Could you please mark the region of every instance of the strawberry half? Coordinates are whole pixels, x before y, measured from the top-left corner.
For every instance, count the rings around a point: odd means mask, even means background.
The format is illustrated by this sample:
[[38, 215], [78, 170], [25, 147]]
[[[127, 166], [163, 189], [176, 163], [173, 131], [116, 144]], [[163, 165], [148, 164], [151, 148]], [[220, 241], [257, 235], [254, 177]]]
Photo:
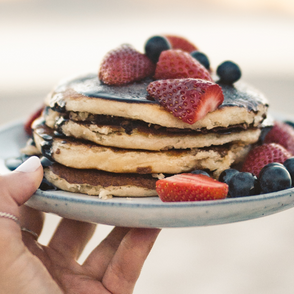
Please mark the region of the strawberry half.
[[269, 131], [265, 137], [264, 142], [265, 143], [276, 143], [281, 145], [286, 149], [293, 155], [294, 155], [294, 128], [287, 124], [283, 122], [275, 121], [273, 128]]
[[169, 35], [165, 35], [164, 37], [169, 41], [172, 47], [172, 49], [180, 49], [184, 51], [189, 53], [193, 51], [198, 50], [198, 48], [192, 43], [185, 38], [179, 36]]
[[194, 78], [207, 80], [212, 82], [212, 78], [208, 70], [198, 61], [194, 58], [188, 53], [180, 50], [169, 49], [171, 50], [166, 50], [161, 53], [158, 61], [156, 67], [155, 72], [154, 79], [158, 80], [159, 79], [169, 79], [190, 78]]
[[228, 185], [220, 182], [205, 175], [199, 174], [194, 174], [187, 173], [183, 174], [179, 174], [156, 181], [156, 190], [160, 198], [164, 202], [191, 201], [197, 201], [212, 200], [223, 199], [227, 197], [228, 191]]
[[151, 77], [154, 74], [155, 66], [147, 56], [137, 51], [130, 45], [124, 44], [118, 48], [108, 52], [102, 61], [98, 75], [100, 80], [104, 83], [108, 85], [121, 85], [141, 80], [149, 76]]
[[42, 106], [33, 113], [31, 115], [27, 120], [24, 125], [24, 129], [26, 133], [30, 136], [32, 135], [32, 124], [36, 119], [40, 117], [43, 111], [44, 107], [45, 106]]
[[148, 85], [147, 90], [148, 93], [166, 109], [172, 114], [184, 122], [192, 124], [201, 119], [209, 112], [216, 110], [222, 103], [224, 100], [224, 96], [221, 87], [213, 82], [197, 79], [186, 78], [188, 79], [176, 79], [160, 80], [152, 82]]
[[263, 167], [270, 163], [276, 162], [279, 163], [284, 163], [286, 159], [287, 159], [292, 156], [291, 155], [284, 147], [278, 144], [274, 143], [269, 143], [271, 144], [264, 144], [260, 146], [258, 146], [252, 149], [248, 154], [243, 164], [242, 171], [245, 172], [249, 172], [257, 176], [258, 177], [260, 172]]

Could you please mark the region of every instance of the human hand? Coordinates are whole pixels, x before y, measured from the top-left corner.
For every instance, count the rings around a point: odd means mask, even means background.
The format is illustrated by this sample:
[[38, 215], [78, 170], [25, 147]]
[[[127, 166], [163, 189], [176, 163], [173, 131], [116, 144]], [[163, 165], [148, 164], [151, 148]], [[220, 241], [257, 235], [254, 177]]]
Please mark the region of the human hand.
[[[159, 229], [134, 229], [117, 227], [95, 248], [82, 265], [76, 262], [95, 230], [95, 225], [66, 219], [62, 219], [47, 247], [37, 243], [37, 237], [26, 231], [21, 231], [20, 226], [12, 220], [5, 217], [0, 217], [0, 294], [47, 293], [53, 294], [62, 293], [71, 294], [132, 293], [143, 265], [159, 232]], [[43, 226], [44, 218], [42, 213], [26, 206], [20, 206], [32, 195], [42, 181], [43, 171], [38, 158], [33, 158], [22, 165], [20, 169], [7, 175], [0, 176], [0, 186], [1, 192], [0, 211], [14, 215], [20, 219], [20, 225], [40, 235]]]

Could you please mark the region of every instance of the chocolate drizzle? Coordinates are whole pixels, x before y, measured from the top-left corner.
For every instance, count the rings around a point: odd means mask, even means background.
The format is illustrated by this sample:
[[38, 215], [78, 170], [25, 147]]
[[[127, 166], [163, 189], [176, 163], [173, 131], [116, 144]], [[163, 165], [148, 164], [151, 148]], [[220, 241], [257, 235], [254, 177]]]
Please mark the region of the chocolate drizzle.
[[243, 83], [240, 82], [233, 85], [230, 85], [222, 83], [218, 83], [222, 88], [224, 96], [224, 102], [218, 108], [231, 107], [246, 107], [250, 111], [257, 112], [258, 105], [262, 103], [268, 106], [266, 98], [260, 92], [253, 88]]
[[[46, 128], [36, 128], [34, 131], [36, 134], [44, 140], [40, 143], [42, 155], [49, 159], [49, 160], [53, 161], [52, 156], [53, 154], [52, 147], [54, 136], [55, 136], [54, 131], [45, 126], [45, 124], [44, 122], [40, 122], [40, 125], [45, 127]], [[48, 131], [49, 129], [49, 133]]]
[[[92, 98], [98, 98], [133, 103], [158, 104], [158, 102], [150, 99], [146, 90], [148, 85], [152, 80], [148, 79], [138, 82], [121, 86], [112, 86], [106, 85], [100, 82], [96, 74], [89, 74], [89, 75], [71, 80], [58, 86], [52, 96], [50, 102], [50, 108], [59, 112], [65, 112], [66, 108], [66, 103], [64, 99], [66, 95], [72, 96], [81, 95]], [[230, 107], [246, 107], [250, 111], [258, 111], [258, 105], [263, 104], [268, 105], [265, 97], [257, 90], [241, 82], [238, 82], [233, 85], [230, 85], [219, 83], [222, 88], [224, 96], [224, 101], [219, 108]]]
[[112, 100], [128, 102], [133, 103], [158, 103], [153, 100], [147, 99], [148, 96], [147, 89], [148, 84], [153, 81], [150, 79], [146, 79], [140, 82], [136, 82], [131, 84], [127, 84], [122, 86], [109, 86], [104, 84], [100, 82], [96, 75], [92, 76], [90, 75], [88, 79], [81, 83], [79, 79], [72, 85], [72, 89], [78, 93], [88, 97], [99, 98], [103, 98]]
[[[167, 132], [170, 134], [183, 134], [200, 133], [204, 134], [211, 133], [218, 133], [227, 134], [244, 130], [251, 128], [255, 128], [251, 125], [241, 124], [236, 125], [232, 125], [228, 127], [216, 127], [210, 130], [204, 128], [200, 128], [196, 130], [171, 128], [163, 127], [159, 125], [151, 124], [139, 120], [135, 120], [119, 117], [107, 115], [89, 114], [86, 118], [80, 119], [78, 113], [71, 112], [69, 118], [69, 119], [74, 121], [80, 124], [90, 124], [101, 125], [114, 126], [123, 128], [126, 133], [130, 135], [134, 130], [138, 130], [147, 134], [160, 134], [163, 132]], [[60, 123], [56, 123], [55, 126], [62, 133], [62, 126], [68, 119], [60, 119]], [[59, 119], [56, 121], [59, 122]]]
[[63, 100], [63, 95], [62, 93], [58, 93], [54, 95], [53, 95], [50, 101], [50, 107], [54, 110], [58, 112], [62, 113], [66, 111], [66, 103], [64, 99]]

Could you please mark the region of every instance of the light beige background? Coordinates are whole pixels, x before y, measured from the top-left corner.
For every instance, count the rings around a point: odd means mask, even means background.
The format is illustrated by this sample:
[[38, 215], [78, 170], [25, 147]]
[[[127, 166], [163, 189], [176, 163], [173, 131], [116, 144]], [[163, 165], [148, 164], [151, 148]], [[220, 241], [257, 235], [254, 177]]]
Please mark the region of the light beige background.
[[[147, 38], [155, 34], [167, 33], [183, 35], [193, 41], [203, 51], [207, 53], [214, 68], [221, 62], [229, 59], [238, 63], [242, 70], [244, 79], [263, 91], [269, 98], [272, 111], [283, 113], [294, 118], [293, 108], [294, 104], [294, 11], [292, 1], [283, 0], [277, 1], [215, 1], [163, 0], [137, 1], [133, 0], [119, 1], [63, 0], [45, 1], [5, 1], [0, 2], [0, 126], [14, 120], [26, 117], [41, 103], [43, 98], [60, 79], [82, 72], [98, 71], [100, 60], [107, 51], [123, 43], [131, 43], [141, 51]], [[163, 230], [144, 268], [134, 293], [143, 294], [181, 293], [190, 294], [198, 293], [207, 294], [294, 293], [294, 210], [290, 209], [282, 213], [259, 219], [240, 223], [208, 227]], [[100, 225], [80, 261], [110, 231], [111, 227]], [[41, 237], [41, 242], [46, 244], [59, 218], [48, 214], [44, 232]]]

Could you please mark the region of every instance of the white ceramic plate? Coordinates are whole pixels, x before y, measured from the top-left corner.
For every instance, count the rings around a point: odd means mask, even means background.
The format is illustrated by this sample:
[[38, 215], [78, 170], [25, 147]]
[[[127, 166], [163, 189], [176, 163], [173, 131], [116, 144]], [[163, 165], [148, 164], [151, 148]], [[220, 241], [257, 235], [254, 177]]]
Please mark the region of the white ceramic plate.
[[[207, 226], [212, 225], [230, 223], [252, 219], [276, 213], [293, 207], [294, 203], [294, 188], [283, 191], [255, 196], [215, 201], [191, 202], [167, 203], [163, 203], [157, 197], [135, 198], [114, 198], [107, 200], [101, 200], [97, 198], [83, 195], [61, 191], [44, 191], [38, 190], [26, 204], [32, 207], [47, 212], [54, 213], [62, 217], [78, 220], [111, 225], [116, 226], [139, 227], [156, 227], [160, 228], [169, 227]], [[0, 129], [0, 173], [9, 172], [4, 163], [4, 158], [14, 157], [19, 155], [19, 149], [25, 145], [27, 138], [23, 130], [21, 121], [5, 126]]]

